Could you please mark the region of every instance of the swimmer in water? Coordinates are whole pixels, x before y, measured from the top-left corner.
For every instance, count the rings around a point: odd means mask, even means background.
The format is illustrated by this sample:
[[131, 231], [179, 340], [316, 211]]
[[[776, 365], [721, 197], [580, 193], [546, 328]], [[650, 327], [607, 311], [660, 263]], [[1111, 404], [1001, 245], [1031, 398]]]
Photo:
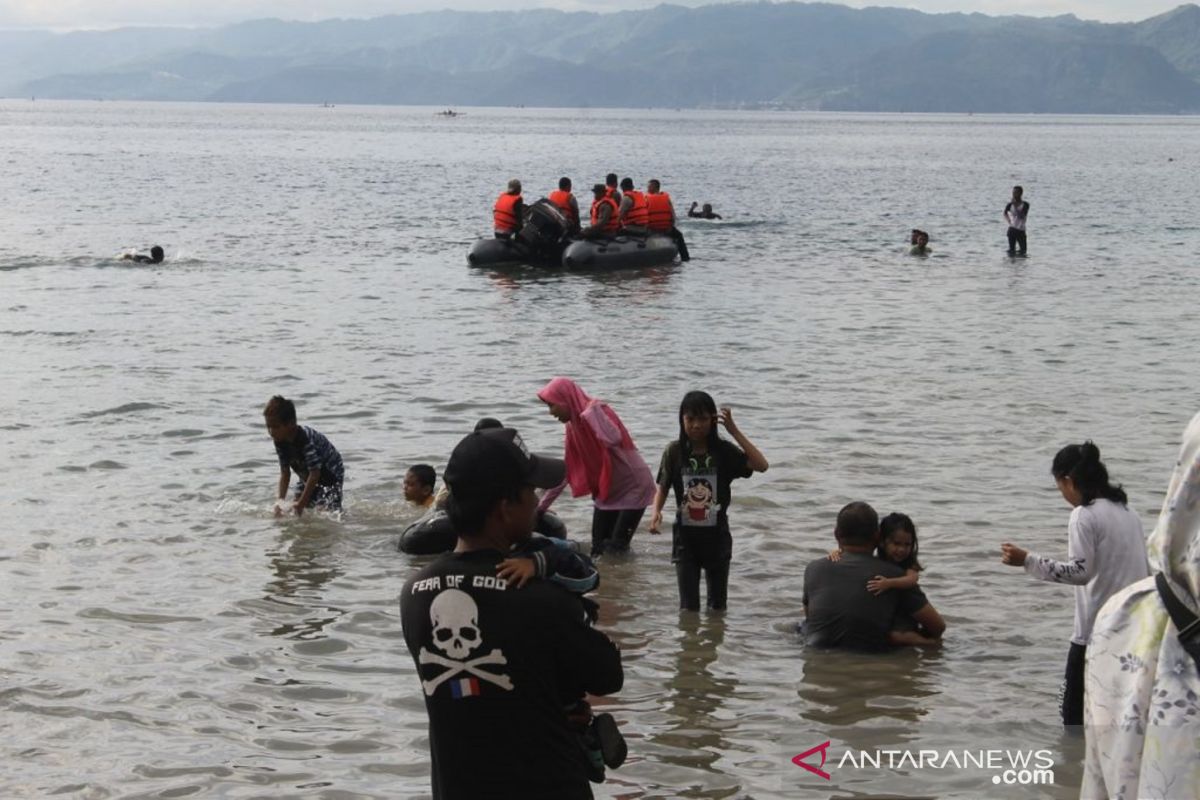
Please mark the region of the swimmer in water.
[[692, 218], [715, 219], [719, 220], [723, 218], [720, 215], [713, 212], [711, 204], [706, 203], [702, 206], [700, 211], [697, 211], [698, 202], [693, 202], [688, 212], [688, 216]]
[[915, 255], [925, 255], [932, 251], [928, 245], [929, 241], [929, 234], [919, 229], [912, 229], [910, 242], [911, 246], [910, 250], [910, 254]]
[[141, 254], [129, 253], [122, 256], [121, 260], [132, 261], [136, 263], [153, 264], [158, 264], [163, 262], [164, 258], [164, 252], [161, 246], [156, 245], [151, 248], [149, 256]]

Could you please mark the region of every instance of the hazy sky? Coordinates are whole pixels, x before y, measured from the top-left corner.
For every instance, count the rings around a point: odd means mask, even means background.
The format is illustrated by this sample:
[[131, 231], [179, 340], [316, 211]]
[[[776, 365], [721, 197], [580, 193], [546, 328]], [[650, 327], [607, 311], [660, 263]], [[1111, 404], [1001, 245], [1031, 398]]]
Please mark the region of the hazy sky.
[[[363, 17], [448, 8], [463, 10], [509, 10], [533, 8], [553, 8], [602, 12], [652, 7], [660, 0], [0, 0], [0, 28], [48, 28], [63, 29], [109, 27], [124, 25], [215, 25], [267, 16], [309, 21], [338, 17]], [[886, 0], [849, 1], [842, 4], [858, 7], [873, 5], [905, 7], [931, 12], [962, 11], [994, 15], [1023, 14], [1042, 16], [1072, 13], [1082, 18], [1106, 21], [1140, 20], [1183, 4], [1182, 0], [906, 0], [891, 3]], [[696, 6], [710, 4], [713, 0], [672, 0], [677, 5]]]

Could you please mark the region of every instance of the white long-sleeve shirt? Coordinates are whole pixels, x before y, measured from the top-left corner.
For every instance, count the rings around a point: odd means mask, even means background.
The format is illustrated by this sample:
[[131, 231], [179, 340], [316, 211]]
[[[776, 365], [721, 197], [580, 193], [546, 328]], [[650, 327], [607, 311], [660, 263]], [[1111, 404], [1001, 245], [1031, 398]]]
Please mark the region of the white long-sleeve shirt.
[[1024, 570], [1038, 579], [1076, 585], [1074, 625], [1071, 642], [1087, 646], [1096, 615], [1107, 599], [1117, 592], [1150, 575], [1144, 533], [1138, 515], [1126, 506], [1106, 499], [1096, 499], [1091, 504], [1074, 507], [1068, 525], [1068, 556], [1065, 562], [1030, 552], [1026, 558]]

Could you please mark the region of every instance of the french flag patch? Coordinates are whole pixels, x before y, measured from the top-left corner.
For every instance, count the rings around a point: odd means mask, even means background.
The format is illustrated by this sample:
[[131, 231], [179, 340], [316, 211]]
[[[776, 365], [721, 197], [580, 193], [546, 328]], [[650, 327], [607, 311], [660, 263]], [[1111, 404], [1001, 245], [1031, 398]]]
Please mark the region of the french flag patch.
[[456, 699], [480, 695], [480, 690], [479, 681], [473, 677], [451, 681], [452, 698]]

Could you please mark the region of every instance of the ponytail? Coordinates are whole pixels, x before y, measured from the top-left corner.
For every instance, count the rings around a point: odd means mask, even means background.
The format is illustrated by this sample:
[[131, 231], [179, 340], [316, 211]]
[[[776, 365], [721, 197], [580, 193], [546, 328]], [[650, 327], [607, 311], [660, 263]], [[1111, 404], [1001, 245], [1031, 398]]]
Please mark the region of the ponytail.
[[1100, 449], [1089, 439], [1080, 445], [1067, 445], [1056, 454], [1052, 466], [1052, 474], [1057, 479], [1069, 478], [1080, 493], [1083, 505], [1090, 505], [1096, 498], [1102, 498], [1124, 505], [1128, 503], [1127, 495], [1120, 485], [1112, 485], [1107, 470], [1100, 457]]

